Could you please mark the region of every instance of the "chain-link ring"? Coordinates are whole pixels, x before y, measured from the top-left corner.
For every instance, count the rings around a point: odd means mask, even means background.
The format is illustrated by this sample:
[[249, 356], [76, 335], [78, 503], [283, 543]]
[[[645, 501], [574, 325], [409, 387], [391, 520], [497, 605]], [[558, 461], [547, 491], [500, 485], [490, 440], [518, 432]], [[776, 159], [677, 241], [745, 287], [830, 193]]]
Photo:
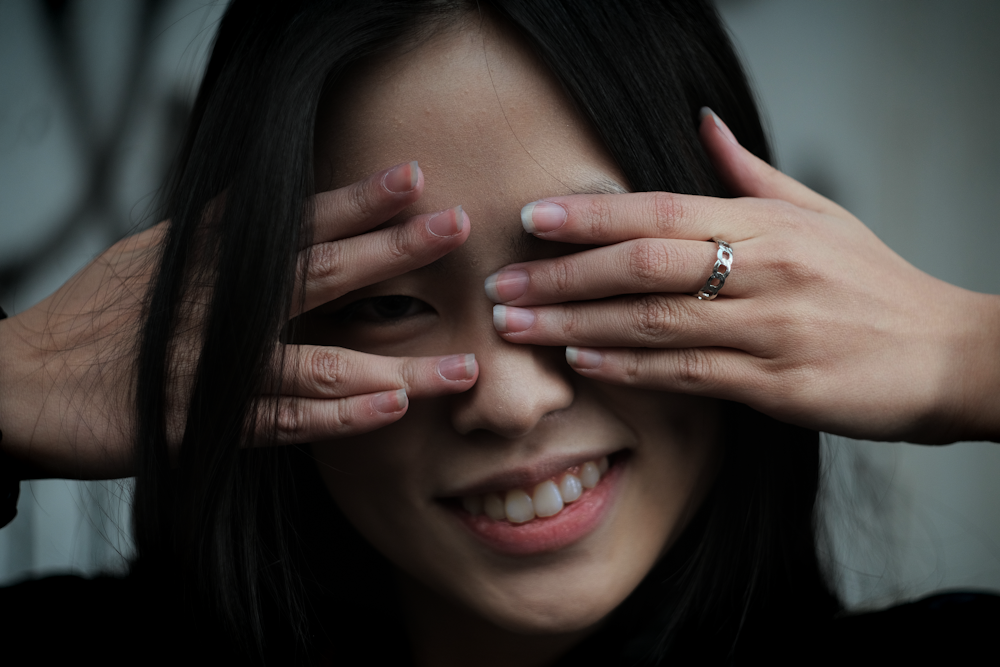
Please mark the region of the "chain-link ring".
[[730, 245], [721, 239], [712, 238], [718, 245], [717, 257], [712, 272], [705, 285], [697, 292], [692, 295], [701, 300], [713, 300], [724, 285], [727, 278], [730, 274], [733, 260], [733, 251]]

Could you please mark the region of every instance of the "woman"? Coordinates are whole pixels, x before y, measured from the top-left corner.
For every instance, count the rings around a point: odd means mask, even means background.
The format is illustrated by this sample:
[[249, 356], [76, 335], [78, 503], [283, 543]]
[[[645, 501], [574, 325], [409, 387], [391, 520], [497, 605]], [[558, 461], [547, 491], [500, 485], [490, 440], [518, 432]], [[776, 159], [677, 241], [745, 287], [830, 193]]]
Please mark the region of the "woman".
[[[972, 361], [990, 347], [997, 300], [939, 283], [906, 265], [845, 211], [767, 168], [768, 150], [745, 79], [712, 9], [694, 4], [428, 3], [300, 3], [271, 7], [236, 2], [223, 21], [165, 213], [172, 221], [119, 245], [47, 302], [4, 323], [4, 448], [26, 474], [109, 476], [136, 472], [136, 564], [126, 587], [142, 614], [122, 620], [137, 638], [182, 652], [205, 641], [223, 654], [374, 662], [379, 655], [427, 664], [529, 664], [747, 659], [862, 635], [831, 622], [839, 606], [823, 579], [812, 522], [819, 465], [816, 428], [859, 436], [941, 442], [1000, 433], [989, 399], [998, 379]], [[786, 202], [712, 200], [728, 194], [752, 194]], [[20, 594], [44, 600], [29, 584]]]

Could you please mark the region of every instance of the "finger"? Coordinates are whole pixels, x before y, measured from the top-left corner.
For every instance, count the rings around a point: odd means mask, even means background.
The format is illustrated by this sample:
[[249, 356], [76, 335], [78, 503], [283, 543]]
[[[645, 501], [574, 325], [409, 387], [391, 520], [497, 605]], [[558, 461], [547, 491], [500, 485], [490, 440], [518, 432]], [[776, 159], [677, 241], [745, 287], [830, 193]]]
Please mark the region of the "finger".
[[[410, 398], [420, 399], [465, 391], [475, 384], [479, 369], [473, 353], [433, 357], [387, 357], [363, 353], [338, 347], [304, 345], [286, 346], [286, 357], [280, 374], [281, 388], [283, 394], [305, 398], [340, 398], [402, 388]], [[279, 388], [269, 387], [273, 392]]]
[[307, 443], [362, 434], [390, 424], [403, 416], [408, 408], [408, 399], [404, 389], [395, 390], [331, 400], [284, 397], [265, 400], [261, 402], [257, 445], [283, 445]]
[[[719, 248], [716, 243], [645, 238], [629, 241], [554, 258], [510, 265], [488, 277], [484, 285], [487, 296], [495, 302], [518, 306], [536, 305], [599, 299], [617, 295], [647, 293], [674, 293], [691, 294], [703, 287], [713, 271]], [[741, 281], [746, 272], [737, 271], [723, 282], [727, 297], [743, 296]], [[733, 252], [732, 263], [734, 267], [737, 260]]]
[[699, 131], [701, 140], [722, 180], [734, 195], [741, 196], [782, 200], [808, 210], [842, 217], [849, 214], [840, 206], [779, 171], [741, 146], [724, 122], [710, 109], [703, 107]]
[[567, 362], [578, 374], [608, 383], [646, 389], [711, 397], [753, 404], [764, 386], [771, 383], [764, 373], [759, 359], [742, 351], [725, 348], [701, 347], [664, 350], [568, 347], [566, 353]]
[[423, 175], [417, 162], [413, 161], [395, 166], [377, 173], [366, 179], [332, 191], [319, 193], [313, 197], [314, 221], [310, 243], [320, 243], [357, 235], [387, 221], [418, 199], [422, 193], [424, 182]]
[[644, 294], [643, 295], [598, 301], [523, 308], [501, 305], [494, 306], [493, 317], [494, 327], [505, 340], [522, 344], [606, 347], [649, 347], [653, 348], [723, 346], [753, 351], [768, 344], [767, 336], [747, 325], [754, 317], [752, 303], [748, 312], [746, 304], [750, 301], [719, 298], [713, 301], [702, 301], [686, 295]]
[[462, 244], [468, 238], [470, 226], [467, 214], [459, 206], [445, 211], [415, 216], [401, 224], [347, 239], [318, 244], [299, 252], [299, 271], [305, 273], [305, 298], [301, 299], [295, 294], [293, 316], [333, 300], [349, 292], [415, 269], [430, 263]]
[[753, 237], [768, 229], [774, 216], [773, 203], [766, 200], [749, 199], [739, 200], [661, 192], [641, 192], [624, 194], [572, 195], [548, 198], [528, 204], [521, 210], [521, 222], [526, 231], [542, 239], [569, 243], [607, 245], [637, 238], [656, 238], [705, 241], [719, 236], [731, 243]]

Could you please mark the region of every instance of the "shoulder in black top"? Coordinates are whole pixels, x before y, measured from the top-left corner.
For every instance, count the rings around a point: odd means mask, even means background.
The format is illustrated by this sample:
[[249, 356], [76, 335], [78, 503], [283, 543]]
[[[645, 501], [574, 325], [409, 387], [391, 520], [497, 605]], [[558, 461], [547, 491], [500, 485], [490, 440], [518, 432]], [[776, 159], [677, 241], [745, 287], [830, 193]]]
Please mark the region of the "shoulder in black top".
[[[170, 581], [103, 576], [91, 579], [68, 575], [31, 580], [0, 589], [0, 632], [3, 638], [2, 656], [37, 663], [96, 656], [145, 664], [230, 663], [236, 657], [236, 651], [224, 641], [225, 633], [219, 628], [194, 621], [173, 596]], [[731, 664], [854, 664], [997, 664], [1000, 653], [996, 640], [1000, 623], [1000, 595], [972, 592], [942, 593], [884, 610], [836, 617], [807, 637], [794, 632], [784, 638], [777, 627], [767, 643], [755, 644], [752, 652], [732, 657]], [[405, 638], [397, 624], [369, 618], [365, 632], [351, 634], [350, 645], [332, 646], [319, 661], [346, 665], [381, 664], [383, 656], [396, 666], [407, 663]]]

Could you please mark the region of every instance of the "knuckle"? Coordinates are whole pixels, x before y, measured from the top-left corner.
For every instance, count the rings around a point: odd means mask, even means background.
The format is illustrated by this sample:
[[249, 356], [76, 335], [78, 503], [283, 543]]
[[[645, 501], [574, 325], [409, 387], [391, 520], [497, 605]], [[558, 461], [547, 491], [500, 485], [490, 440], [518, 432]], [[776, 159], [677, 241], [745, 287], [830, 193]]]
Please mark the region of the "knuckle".
[[597, 197], [590, 198], [585, 211], [587, 221], [588, 220], [591, 234], [594, 238], [599, 239], [610, 237], [615, 223], [614, 214], [611, 207], [609, 197]]
[[577, 332], [586, 333], [581, 330], [584, 328], [583, 313], [577, 307], [566, 307], [562, 309], [560, 314], [562, 334], [567, 337], [573, 339], [577, 334]]
[[672, 193], [657, 192], [652, 194], [652, 217], [658, 235], [664, 238], [672, 238], [676, 237], [684, 213], [681, 199]]
[[575, 283], [575, 268], [571, 259], [572, 256], [554, 259], [550, 265], [549, 276], [551, 283], [551, 288], [556, 296], [561, 296], [570, 294]]
[[677, 351], [676, 380], [682, 390], [695, 392], [703, 390], [709, 383], [712, 374], [711, 361], [708, 355], [699, 348], [685, 348]]
[[640, 381], [643, 375], [644, 366], [643, 362], [644, 358], [640, 351], [630, 347], [622, 359], [622, 371], [624, 381], [628, 384], [635, 384]]
[[390, 260], [398, 260], [406, 257], [411, 254], [411, 239], [406, 225], [396, 225], [385, 230], [387, 233], [384, 238], [384, 250]]
[[279, 435], [288, 440], [293, 440], [304, 430], [306, 419], [303, 406], [300, 401], [294, 400], [283, 400], [278, 403], [275, 416], [275, 426]]
[[811, 263], [802, 258], [790, 257], [783, 257], [776, 261], [776, 265], [774, 269], [777, 274], [783, 276], [788, 280], [792, 281], [801, 287], [803, 283], [811, 283], [816, 276], [816, 272]]
[[819, 263], [814, 260], [815, 254], [804, 250], [798, 243], [787, 238], [773, 239], [768, 269], [773, 275], [779, 277], [784, 281], [793, 281], [798, 284], [811, 282], [820, 277]]
[[[398, 373], [398, 382], [400, 387], [406, 390], [408, 394], [421, 384], [421, 379], [428, 376], [427, 371], [427, 367], [425, 363], [416, 359], [410, 359], [400, 365]], [[437, 375], [436, 371], [431, 375]]]
[[313, 280], [328, 283], [339, 278], [343, 264], [342, 259], [342, 249], [339, 243], [335, 242], [313, 245], [308, 253], [306, 260], [308, 264], [307, 275]]
[[639, 337], [640, 341], [646, 344], [654, 344], [662, 342], [667, 336], [673, 326], [677, 316], [670, 301], [659, 295], [643, 295], [635, 299], [634, 318], [634, 331]]
[[336, 396], [342, 393], [342, 388], [346, 384], [347, 368], [342, 350], [335, 348], [320, 348], [311, 353], [307, 361], [308, 374], [319, 393], [326, 396]]
[[642, 285], [660, 277], [667, 263], [668, 258], [666, 248], [661, 244], [649, 239], [642, 239], [631, 243], [627, 251], [627, 271], [630, 277], [634, 279], [638, 285]]
[[328, 412], [326, 418], [331, 432], [337, 432], [341, 433], [350, 432], [355, 425], [356, 421], [356, 417], [346, 400], [337, 400], [330, 403], [326, 408]]
[[366, 219], [374, 216], [378, 208], [376, 201], [378, 187], [373, 184], [370, 180], [365, 182], [357, 183], [348, 188], [346, 192], [348, 205], [354, 213], [360, 219]]

